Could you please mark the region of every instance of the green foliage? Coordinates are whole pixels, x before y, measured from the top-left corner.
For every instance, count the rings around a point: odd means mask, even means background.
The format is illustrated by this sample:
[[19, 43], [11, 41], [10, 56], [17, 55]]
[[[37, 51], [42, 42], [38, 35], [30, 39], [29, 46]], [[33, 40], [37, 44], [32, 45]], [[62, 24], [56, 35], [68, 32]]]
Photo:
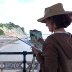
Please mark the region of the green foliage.
[[3, 27], [4, 26], [9, 29], [12, 29], [13, 27], [16, 28], [21, 27], [18, 25], [13, 24], [15, 23], [10, 22], [8, 23], [0, 23], [0, 27]]
[[5, 27], [6, 27], [6, 28], [11, 30], [13, 28], [22, 28], [20, 29], [24, 32], [22, 33], [25, 33], [24, 28], [19, 26], [20, 25], [15, 25], [14, 23], [10, 22], [8, 23], [0, 23], [0, 27], [3, 27], [1, 28]]
[[21, 27], [19, 25], [15, 25], [16, 28]]
[[21, 29], [24, 33], [24, 28], [22, 27], [21, 28]]
[[4, 35], [4, 31], [0, 29], [0, 35]]
[[3, 27], [3, 25], [4, 24], [0, 23], [0, 27]]

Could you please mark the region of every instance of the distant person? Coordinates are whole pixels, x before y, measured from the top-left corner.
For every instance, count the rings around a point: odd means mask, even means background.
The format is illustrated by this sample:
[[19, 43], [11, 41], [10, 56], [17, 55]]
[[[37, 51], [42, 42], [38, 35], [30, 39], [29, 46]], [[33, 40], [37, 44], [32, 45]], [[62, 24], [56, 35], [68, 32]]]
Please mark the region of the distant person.
[[43, 51], [42, 53], [36, 49], [34, 47], [33, 49], [37, 59], [40, 64], [40, 72], [72, 72], [72, 37], [71, 33], [65, 31], [67, 30], [63, 29], [66, 28], [70, 25], [72, 20], [71, 21], [72, 16], [71, 18], [72, 12], [70, 11], [65, 11], [63, 8], [63, 7], [62, 3], [58, 3], [56, 4], [51, 6], [47, 8], [45, 8], [45, 12], [44, 17], [43, 17], [39, 19], [38, 18], [38, 22], [45, 23], [48, 28], [51, 33], [52, 31], [52, 34], [46, 38], [46, 39], [43, 46]]

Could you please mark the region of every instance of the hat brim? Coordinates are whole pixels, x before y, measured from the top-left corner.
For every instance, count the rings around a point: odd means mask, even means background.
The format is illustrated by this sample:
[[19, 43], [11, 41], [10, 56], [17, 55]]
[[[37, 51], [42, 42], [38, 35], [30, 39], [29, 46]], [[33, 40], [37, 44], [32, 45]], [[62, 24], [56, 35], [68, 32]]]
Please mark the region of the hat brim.
[[64, 14], [62, 15], [67, 14], [70, 16], [72, 16], [72, 12], [68, 11], [66, 11], [66, 12], [58, 14], [48, 16], [44, 17], [38, 19], [37, 21], [42, 23], [46, 23], [47, 19], [50, 17], [58, 15], [60, 15]]

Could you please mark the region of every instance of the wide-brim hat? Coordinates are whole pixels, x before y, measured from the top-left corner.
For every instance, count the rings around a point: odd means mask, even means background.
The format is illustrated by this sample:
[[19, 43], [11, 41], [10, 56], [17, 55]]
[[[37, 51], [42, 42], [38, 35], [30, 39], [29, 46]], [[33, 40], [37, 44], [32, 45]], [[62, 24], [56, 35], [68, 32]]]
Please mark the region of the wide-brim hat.
[[46, 23], [46, 19], [53, 16], [58, 15], [67, 14], [72, 15], [72, 11], [65, 11], [63, 7], [62, 3], [58, 3], [49, 7], [45, 8], [45, 12], [44, 17], [38, 19], [37, 21], [39, 22]]

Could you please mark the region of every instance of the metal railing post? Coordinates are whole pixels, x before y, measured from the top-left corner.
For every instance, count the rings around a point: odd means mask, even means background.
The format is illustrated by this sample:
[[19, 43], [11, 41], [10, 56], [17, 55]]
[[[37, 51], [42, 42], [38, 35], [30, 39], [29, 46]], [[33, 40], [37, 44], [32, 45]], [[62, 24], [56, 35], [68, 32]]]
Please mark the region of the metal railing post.
[[26, 58], [27, 52], [25, 51], [23, 51], [23, 72], [26, 72]]
[[26, 55], [29, 54], [33, 54], [33, 52], [30, 52], [24, 51], [22, 52], [0, 52], [0, 55], [21, 55], [22, 53], [23, 57], [23, 72], [26, 72]]

